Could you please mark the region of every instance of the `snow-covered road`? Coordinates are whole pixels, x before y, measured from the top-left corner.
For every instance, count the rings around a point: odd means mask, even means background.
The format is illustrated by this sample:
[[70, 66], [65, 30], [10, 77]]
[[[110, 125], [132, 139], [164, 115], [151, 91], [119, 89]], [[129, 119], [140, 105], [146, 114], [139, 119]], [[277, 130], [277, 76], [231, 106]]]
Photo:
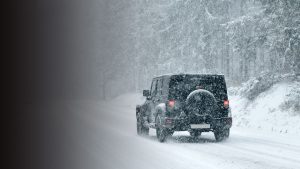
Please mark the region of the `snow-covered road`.
[[86, 112], [79, 115], [82, 120], [81, 125], [85, 125], [86, 130], [82, 135], [85, 139], [85, 143], [81, 145], [87, 152], [91, 161], [90, 168], [108, 169], [178, 169], [202, 168], [235, 169], [300, 169], [300, 136], [298, 135], [271, 133], [234, 127], [232, 128], [230, 138], [224, 142], [216, 143], [212, 133], [205, 133], [198, 139], [192, 139], [187, 132], [182, 132], [176, 133], [165, 143], [159, 143], [156, 138], [154, 130], [150, 130], [150, 136], [146, 137], [139, 137], [136, 133], [135, 105], [142, 100], [134, 95], [122, 97], [109, 102], [89, 102], [83, 106], [78, 105], [74, 107], [78, 112]]

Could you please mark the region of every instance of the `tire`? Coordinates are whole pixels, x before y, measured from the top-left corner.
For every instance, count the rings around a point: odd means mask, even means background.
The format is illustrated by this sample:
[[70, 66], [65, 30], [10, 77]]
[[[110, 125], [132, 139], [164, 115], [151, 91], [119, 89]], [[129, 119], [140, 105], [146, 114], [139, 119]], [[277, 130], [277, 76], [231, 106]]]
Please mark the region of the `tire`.
[[143, 120], [139, 113], [137, 115], [137, 134], [141, 136], [149, 135], [149, 128], [143, 126]]
[[160, 115], [157, 115], [155, 122], [156, 122], [156, 135], [159, 142], [165, 142], [167, 137], [171, 135], [171, 132], [167, 129], [162, 126], [161, 118]]
[[201, 133], [203, 133], [197, 130], [192, 130], [188, 132], [191, 134], [189, 135], [195, 138], [201, 136]]
[[214, 113], [216, 113], [217, 103], [217, 102], [213, 94], [210, 92], [206, 90], [202, 89], [199, 89], [194, 91], [189, 94], [186, 100], [186, 110], [188, 113], [190, 117], [201, 116], [205, 115], [209, 115], [214, 116]]
[[229, 138], [230, 133], [230, 129], [224, 129], [222, 130], [218, 130], [214, 131], [214, 135], [217, 142], [223, 141], [224, 140], [228, 138]]

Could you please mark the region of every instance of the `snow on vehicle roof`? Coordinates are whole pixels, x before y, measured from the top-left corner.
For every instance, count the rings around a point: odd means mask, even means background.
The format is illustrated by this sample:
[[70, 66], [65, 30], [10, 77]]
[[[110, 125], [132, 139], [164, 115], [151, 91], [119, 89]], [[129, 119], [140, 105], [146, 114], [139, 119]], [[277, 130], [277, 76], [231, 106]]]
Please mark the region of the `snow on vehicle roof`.
[[161, 75], [154, 77], [154, 79], [157, 78], [167, 77], [176, 76], [224, 76], [224, 74], [185, 74], [181, 73], [179, 74], [169, 74]]

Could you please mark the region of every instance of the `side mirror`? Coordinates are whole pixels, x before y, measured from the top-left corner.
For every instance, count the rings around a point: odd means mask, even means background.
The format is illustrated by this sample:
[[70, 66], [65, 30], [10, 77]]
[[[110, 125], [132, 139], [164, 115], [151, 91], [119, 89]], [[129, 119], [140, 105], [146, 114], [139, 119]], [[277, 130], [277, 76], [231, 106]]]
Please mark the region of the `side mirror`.
[[150, 91], [148, 90], [143, 90], [143, 96], [147, 97], [150, 96]]

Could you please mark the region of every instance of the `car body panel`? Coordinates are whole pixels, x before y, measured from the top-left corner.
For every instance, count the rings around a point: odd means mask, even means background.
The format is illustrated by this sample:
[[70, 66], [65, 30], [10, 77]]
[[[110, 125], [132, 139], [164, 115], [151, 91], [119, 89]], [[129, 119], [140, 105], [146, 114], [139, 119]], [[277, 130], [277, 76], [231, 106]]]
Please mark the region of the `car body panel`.
[[[230, 108], [223, 108], [223, 100], [228, 100], [226, 85], [224, 78], [224, 75], [196, 74], [180, 74], [176, 75], [165, 75], [153, 78], [151, 85], [150, 92], [151, 95], [149, 101], [147, 98], [144, 104], [138, 106], [140, 111], [143, 111], [143, 115], [146, 116], [149, 123], [155, 123], [156, 114], [160, 113], [164, 122], [167, 117], [173, 123], [164, 126], [175, 131], [182, 131], [191, 129], [190, 124], [193, 124], [197, 119], [199, 123], [207, 123], [211, 124], [209, 129], [199, 129], [202, 131], [212, 131], [216, 129], [221, 127], [226, 128], [230, 128], [232, 124], [232, 118], [227, 116], [232, 113], [230, 113]], [[216, 80], [211, 80], [213, 84], [219, 88], [216, 90], [221, 89], [223, 93], [219, 96], [217, 96], [219, 108], [218, 111], [222, 112], [218, 118], [214, 117], [206, 117], [204, 121], [202, 119], [204, 117], [193, 117], [192, 120], [187, 116], [183, 115], [188, 113], [184, 110], [185, 104], [183, 100], [177, 100], [176, 105], [174, 109], [170, 109], [166, 103], [171, 99], [173, 99], [170, 93], [170, 84], [172, 80], [178, 78], [187, 79], [196, 78], [198, 80], [197, 78], [206, 79], [218, 79]], [[218, 94], [213, 87], [210, 87], [214, 95]], [[220, 79], [223, 80], [221, 86], [217, 86]], [[212, 121], [205, 121], [210, 118]], [[206, 85], [202, 87], [207, 87]]]

